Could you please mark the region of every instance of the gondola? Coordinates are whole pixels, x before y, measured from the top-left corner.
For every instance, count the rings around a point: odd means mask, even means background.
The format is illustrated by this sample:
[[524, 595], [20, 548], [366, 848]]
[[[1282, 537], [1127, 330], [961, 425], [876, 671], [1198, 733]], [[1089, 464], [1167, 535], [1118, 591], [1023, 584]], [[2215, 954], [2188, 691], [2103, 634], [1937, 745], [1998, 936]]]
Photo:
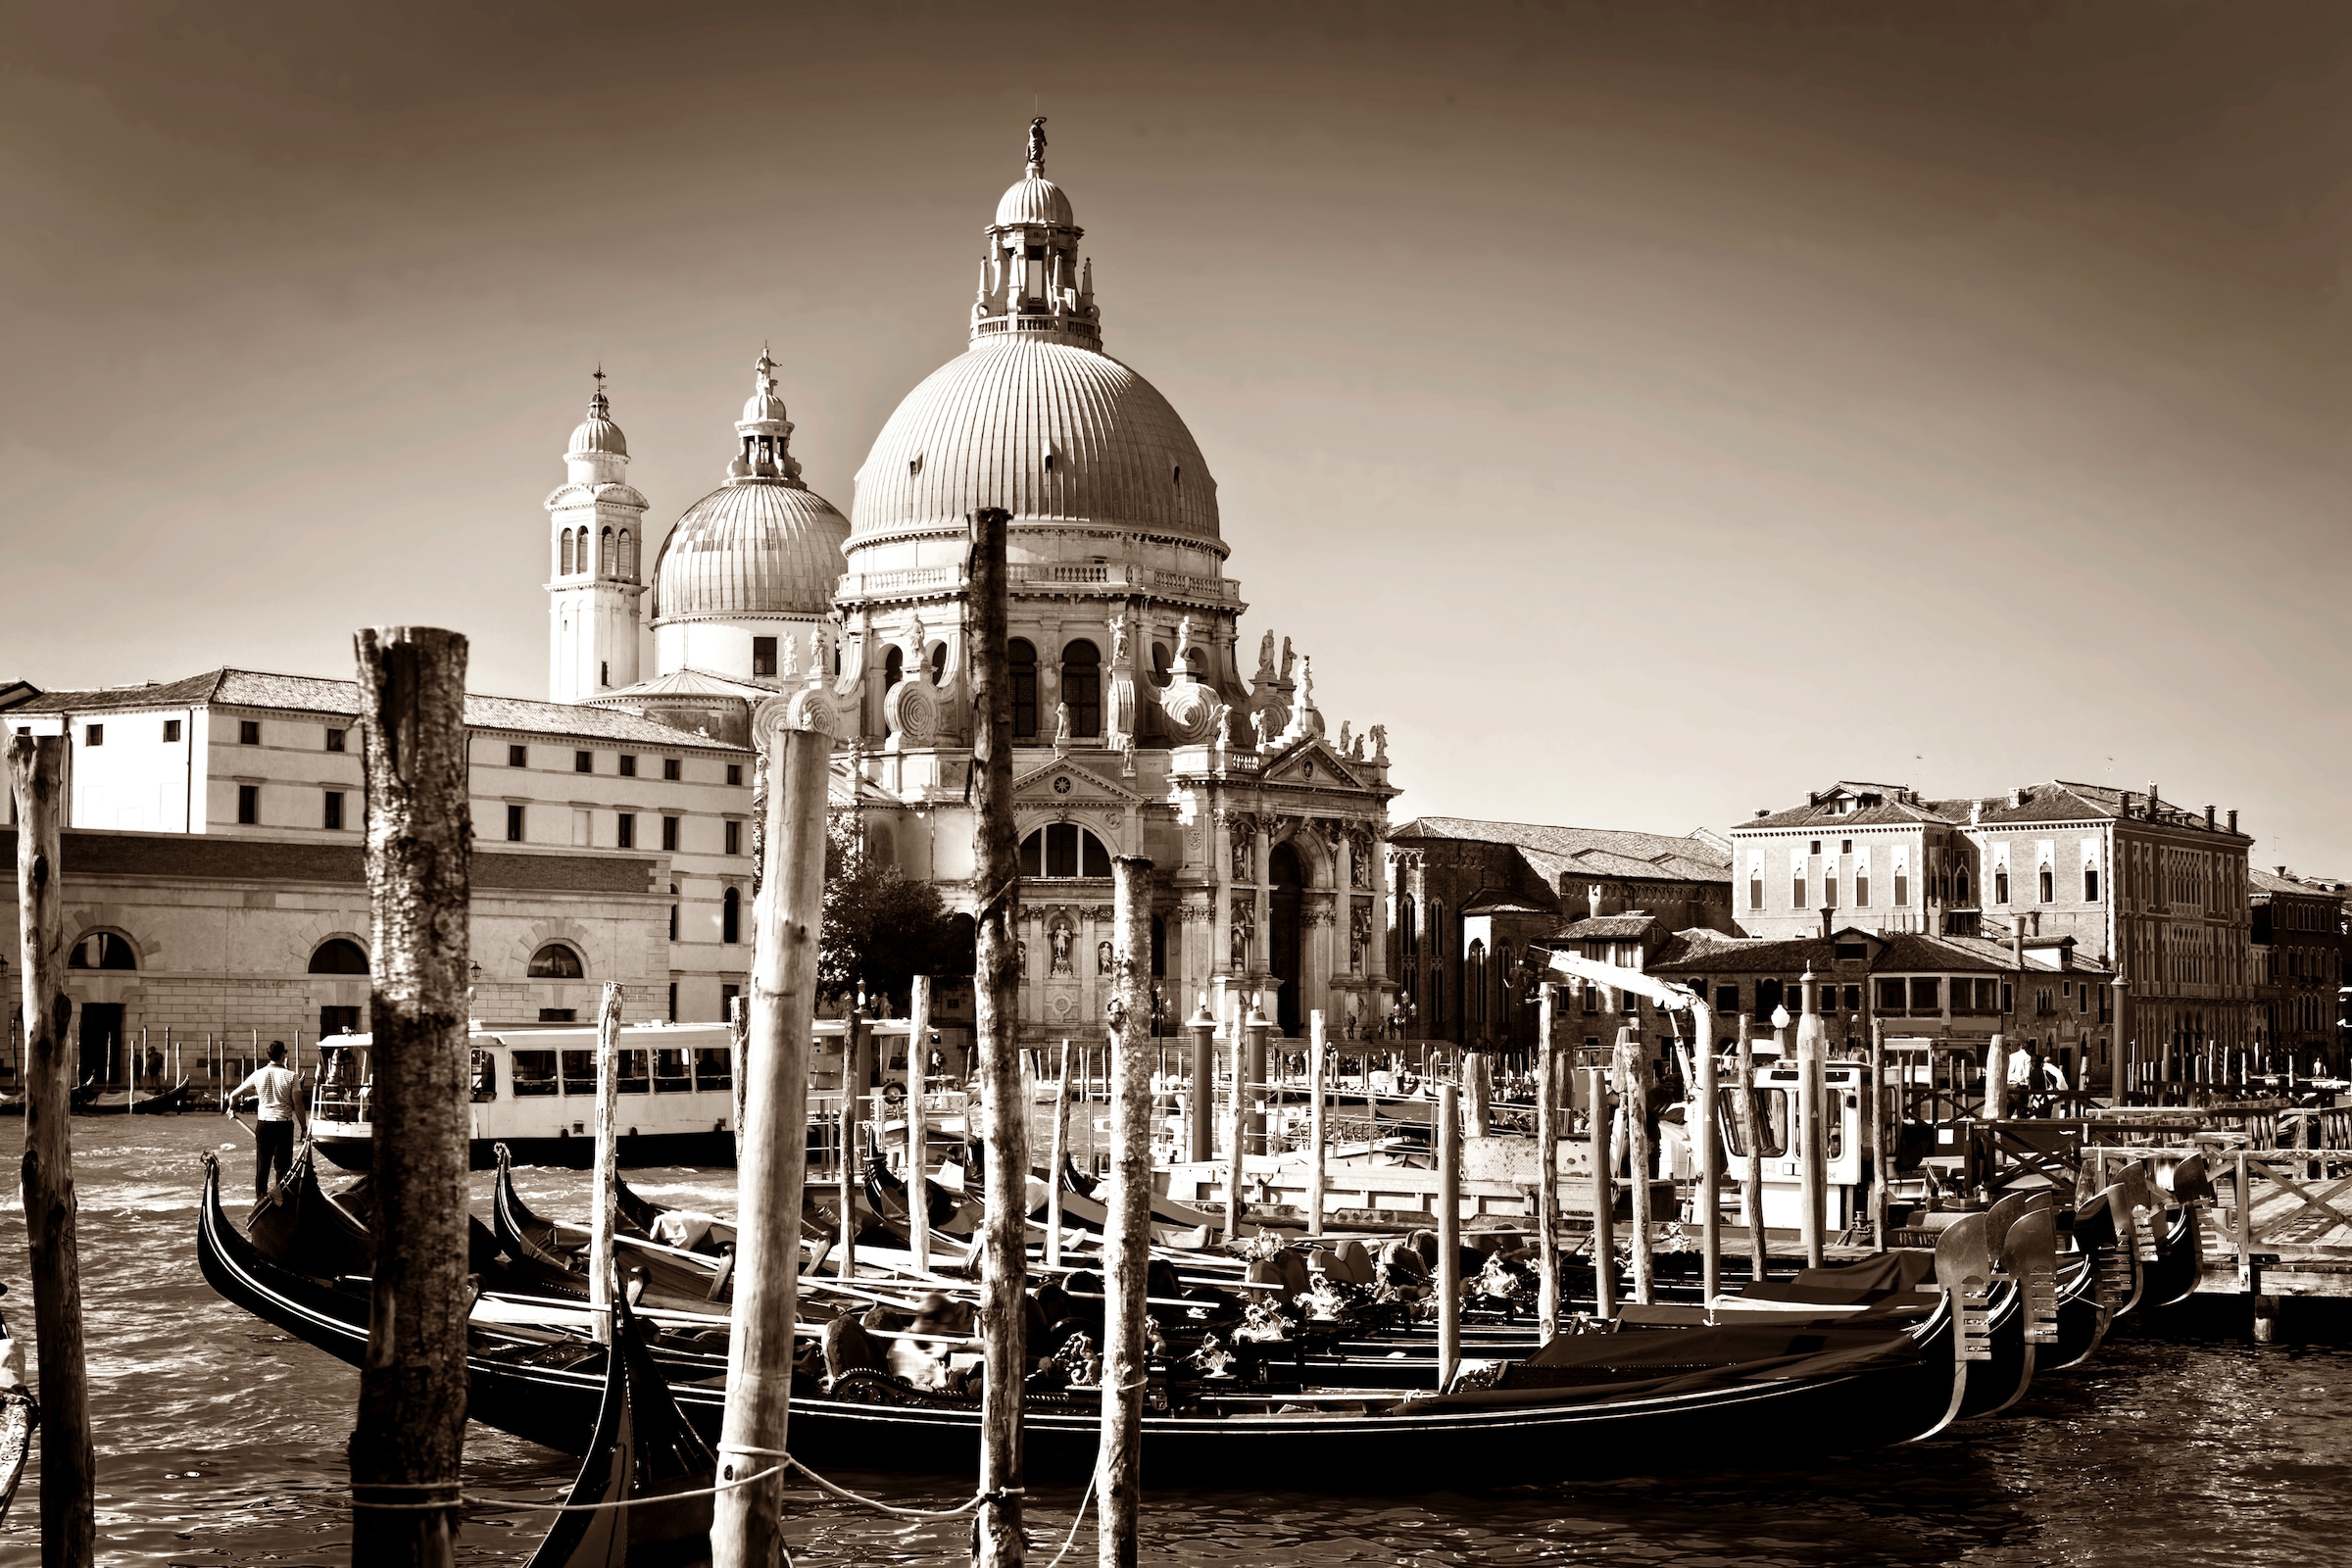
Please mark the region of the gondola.
[[[1948, 1312], [1938, 1328], [1922, 1334], [1855, 1336], [1863, 1343], [1833, 1344], [1836, 1331], [1715, 1333], [1714, 1348], [1686, 1336], [1565, 1336], [1528, 1360], [1497, 1369], [1495, 1386], [1398, 1399], [1394, 1393], [1357, 1395], [1296, 1411], [1297, 1397], [1193, 1394], [1179, 1410], [1143, 1417], [1143, 1462], [1157, 1484], [1259, 1485], [1270, 1474], [1295, 1487], [1393, 1493], [1400, 1486], [1475, 1488], [1720, 1463], [1725, 1453], [1846, 1452], [1928, 1436], [1948, 1422], [1965, 1370], [1954, 1361]], [[794, 1392], [794, 1445], [830, 1467], [970, 1476], [976, 1472], [981, 1412], [975, 1399], [916, 1391], [871, 1366], [846, 1366]], [[508, 1337], [477, 1328], [468, 1341], [469, 1415], [498, 1430], [574, 1452], [591, 1428], [607, 1371], [603, 1348], [569, 1339]], [[366, 1356], [368, 1297], [357, 1285], [321, 1282], [266, 1258], [228, 1221], [219, 1200], [217, 1162], [208, 1156], [197, 1237], [200, 1267], [216, 1292], [304, 1341], [355, 1365]], [[1099, 1396], [1033, 1396], [1024, 1418], [1027, 1474], [1037, 1479], [1084, 1477], [1092, 1468], [1101, 1423]], [[724, 1363], [707, 1357], [708, 1374], [675, 1384], [678, 1407], [707, 1440], [716, 1437], [723, 1407]]]
[[[527, 1207], [514, 1186], [503, 1145], [493, 1185], [492, 1223], [495, 1240], [510, 1260], [509, 1273], [517, 1288], [573, 1300], [586, 1300], [588, 1281], [575, 1262], [575, 1251], [589, 1245], [586, 1230], [541, 1218]], [[625, 1205], [613, 1238], [615, 1253], [629, 1272], [643, 1278], [643, 1304], [677, 1309], [722, 1312], [731, 1301], [732, 1251], [706, 1254], [653, 1243], [644, 1233], [644, 1220], [658, 1220], [661, 1211], [636, 1199], [634, 1219]], [[563, 1245], [577, 1236], [576, 1246]]]
[[[12, 1337], [4, 1315], [0, 1315], [0, 1525], [5, 1523], [27, 1462], [33, 1435], [38, 1423], [38, 1405], [30, 1390], [24, 1384], [22, 1348]], [[5, 1295], [6, 1285], [0, 1282], [0, 1295]]]
[[[307, 1142], [299, 1147], [285, 1176], [256, 1204], [247, 1222], [252, 1244], [275, 1261], [328, 1278], [369, 1275], [373, 1259], [370, 1178], [362, 1177], [337, 1194], [328, 1195], [318, 1181], [316, 1148]], [[499, 1239], [479, 1220], [468, 1214], [468, 1269], [494, 1288], [514, 1288], [499, 1260]]]
[[613, 1292], [613, 1354], [607, 1355], [600, 1408], [580, 1470], [564, 1501], [573, 1506], [637, 1499], [631, 1507], [561, 1513], [525, 1568], [648, 1568], [707, 1560], [713, 1500], [709, 1494], [659, 1500], [670, 1494], [707, 1492], [716, 1480], [716, 1455], [682, 1411], [648, 1348], [624, 1290]]
[[172, 1089], [141, 1095], [134, 1089], [97, 1091], [74, 1101], [72, 1107], [74, 1113], [91, 1115], [177, 1113], [188, 1109], [192, 1092], [191, 1081], [184, 1077]]

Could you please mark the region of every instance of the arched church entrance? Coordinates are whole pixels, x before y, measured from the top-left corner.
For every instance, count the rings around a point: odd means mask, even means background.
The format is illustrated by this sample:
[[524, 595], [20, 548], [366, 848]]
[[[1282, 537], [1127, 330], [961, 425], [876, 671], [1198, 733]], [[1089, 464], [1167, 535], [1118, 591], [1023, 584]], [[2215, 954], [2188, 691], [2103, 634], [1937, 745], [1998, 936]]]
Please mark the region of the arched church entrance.
[[1301, 918], [1303, 872], [1295, 849], [1287, 842], [1273, 847], [1268, 863], [1270, 943], [1269, 965], [1277, 990], [1277, 1022], [1286, 1035], [1297, 1036], [1301, 1026]]

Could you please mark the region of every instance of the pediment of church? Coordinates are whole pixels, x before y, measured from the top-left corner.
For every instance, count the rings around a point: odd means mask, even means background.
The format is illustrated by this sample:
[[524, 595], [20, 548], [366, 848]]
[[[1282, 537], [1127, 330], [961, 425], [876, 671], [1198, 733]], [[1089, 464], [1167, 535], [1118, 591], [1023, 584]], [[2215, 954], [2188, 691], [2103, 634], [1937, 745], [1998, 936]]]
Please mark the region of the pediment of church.
[[1267, 784], [1285, 784], [1310, 788], [1353, 790], [1365, 787], [1346, 758], [1320, 738], [1303, 738], [1269, 760], [1260, 771], [1260, 782]]
[[1152, 806], [1154, 801], [1115, 780], [1062, 757], [1013, 779], [1013, 798], [1023, 805], [1106, 806]]

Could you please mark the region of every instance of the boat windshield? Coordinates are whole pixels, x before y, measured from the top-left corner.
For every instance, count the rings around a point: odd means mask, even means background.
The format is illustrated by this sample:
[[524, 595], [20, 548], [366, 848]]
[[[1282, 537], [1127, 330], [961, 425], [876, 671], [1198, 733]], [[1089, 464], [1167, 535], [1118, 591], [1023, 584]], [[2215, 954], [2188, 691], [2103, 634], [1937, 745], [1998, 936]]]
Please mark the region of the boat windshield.
[[650, 1089], [649, 1053], [643, 1049], [623, 1049], [618, 1052], [617, 1092], [621, 1094], [646, 1094]]
[[516, 1050], [512, 1054], [511, 1082], [514, 1095], [518, 1098], [555, 1096], [558, 1092], [557, 1071], [557, 1053], [552, 1050]]
[[656, 1093], [688, 1093], [694, 1088], [687, 1053], [684, 1048], [662, 1047], [654, 1050], [653, 1087]]
[[732, 1087], [730, 1051], [723, 1047], [703, 1047], [697, 1049], [694, 1067], [696, 1083], [702, 1089], [722, 1089]]

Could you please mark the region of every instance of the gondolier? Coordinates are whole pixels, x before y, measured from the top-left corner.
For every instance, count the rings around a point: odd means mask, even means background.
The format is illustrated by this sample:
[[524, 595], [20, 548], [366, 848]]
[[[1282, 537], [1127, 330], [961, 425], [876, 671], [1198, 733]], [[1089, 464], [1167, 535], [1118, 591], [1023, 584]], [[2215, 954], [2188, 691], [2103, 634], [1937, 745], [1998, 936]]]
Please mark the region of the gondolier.
[[284, 1065], [285, 1048], [282, 1042], [272, 1041], [268, 1050], [268, 1060], [224, 1097], [223, 1111], [232, 1115], [239, 1102], [250, 1097], [257, 1105], [255, 1181], [257, 1201], [268, 1195], [273, 1163], [280, 1179], [291, 1169], [296, 1126], [302, 1114], [296, 1074]]

